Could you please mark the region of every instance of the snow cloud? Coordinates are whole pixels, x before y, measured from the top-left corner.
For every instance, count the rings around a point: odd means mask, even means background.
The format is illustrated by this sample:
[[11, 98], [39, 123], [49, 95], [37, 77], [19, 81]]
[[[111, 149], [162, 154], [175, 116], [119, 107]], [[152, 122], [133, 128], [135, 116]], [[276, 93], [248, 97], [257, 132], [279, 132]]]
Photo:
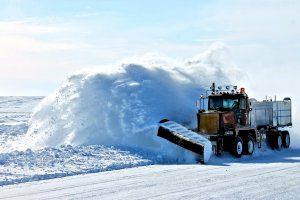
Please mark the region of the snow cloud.
[[44, 99], [34, 111], [27, 134], [17, 141], [7, 142], [2, 151], [31, 149], [40, 149], [48, 146], [73, 145], [105, 145], [122, 146], [152, 152], [163, 152], [164, 156], [172, 157], [179, 152], [184, 156], [186, 152], [181, 150], [168, 142], [160, 139], [156, 135], [158, 122], [165, 118], [182, 123], [189, 123], [190, 126], [195, 127], [197, 109], [194, 103], [213, 81], [223, 84], [228, 84], [232, 81], [228, 73], [237, 72], [227, 61], [222, 59], [225, 47], [219, 44], [215, 44], [202, 54], [197, 56], [189, 61], [177, 61], [161, 56], [157, 58], [148, 55], [137, 60], [131, 59], [130, 63], [124, 63], [112, 66], [115, 70], [106, 71], [101, 68], [97, 70], [84, 70], [76, 73], [68, 78], [62, 86], [54, 93]]

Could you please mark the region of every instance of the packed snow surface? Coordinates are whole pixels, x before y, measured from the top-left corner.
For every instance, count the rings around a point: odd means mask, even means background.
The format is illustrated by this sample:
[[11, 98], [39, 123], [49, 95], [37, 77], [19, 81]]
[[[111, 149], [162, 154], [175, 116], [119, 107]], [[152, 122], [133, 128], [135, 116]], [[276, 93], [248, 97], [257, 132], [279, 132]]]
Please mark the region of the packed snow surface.
[[300, 193], [300, 151], [299, 150], [288, 150], [274, 153], [270, 155], [248, 157], [243, 157], [240, 159], [235, 159], [231, 157], [211, 159], [211, 164], [207, 165], [192, 164], [186, 165], [154, 165], [114, 171], [68, 177], [38, 182], [7, 186], [0, 188], [0, 199], [8, 199], [10, 200], [19, 199], [104, 199], [159, 199], [210, 199], [266, 199], [284, 199], [295, 200], [299, 199]]

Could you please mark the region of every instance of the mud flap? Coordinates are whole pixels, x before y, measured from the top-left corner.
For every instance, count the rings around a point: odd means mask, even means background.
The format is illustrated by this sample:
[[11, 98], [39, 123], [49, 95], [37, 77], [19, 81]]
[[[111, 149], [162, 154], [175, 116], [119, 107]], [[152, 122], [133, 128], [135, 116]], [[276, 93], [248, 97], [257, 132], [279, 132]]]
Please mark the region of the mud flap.
[[159, 127], [157, 135], [179, 146], [195, 153], [199, 155], [200, 157], [201, 162], [205, 163], [208, 162], [212, 152], [212, 145], [210, 141], [204, 137], [195, 132], [194, 132], [175, 122], [166, 120], [162, 120], [159, 125]]

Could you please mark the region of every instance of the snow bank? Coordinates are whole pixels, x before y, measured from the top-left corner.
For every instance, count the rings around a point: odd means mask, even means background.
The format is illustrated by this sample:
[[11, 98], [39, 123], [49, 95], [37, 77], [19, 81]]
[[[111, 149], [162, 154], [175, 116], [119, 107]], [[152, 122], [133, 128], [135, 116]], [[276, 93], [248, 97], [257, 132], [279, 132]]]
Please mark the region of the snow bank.
[[4, 153], [0, 154], [0, 179], [0, 186], [31, 181], [35, 181], [56, 178], [80, 174], [114, 170], [138, 166], [151, 165], [151, 161], [133, 153], [128, 150], [122, 150], [110, 147], [105, 147], [100, 145], [78, 146], [74, 147], [69, 145], [67, 146], [53, 147], [49, 147], [34, 151], [28, 149], [25, 151], [16, 151], [8, 153]]
[[69, 77], [57, 91], [43, 100], [35, 110], [30, 122], [29, 130], [21, 142], [9, 144], [11, 149], [38, 149], [46, 146], [71, 145], [86, 145], [97, 144], [109, 146], [121, 146], [140, 149], [172, 157], [185, 157], [185, 151], [156, 136], [158, 123], [161, 119], [166, 118], [190, 126], [196, 126], [196, 110], [195, 102], [199, 97], [199, 95], [205, 93], [205, 89], [214, 81], [221, 84], [230, 82], [228, 74], [239, 76], [239, 71], [233, 68], [226, 58], [226, 48], [219, 44], [214, 44], [207, 51], [191, 60], [180, 62], [161, 57], [149, 56], [131, 61], [115, 66], [111, 66], [105, 69], [81, 71]]

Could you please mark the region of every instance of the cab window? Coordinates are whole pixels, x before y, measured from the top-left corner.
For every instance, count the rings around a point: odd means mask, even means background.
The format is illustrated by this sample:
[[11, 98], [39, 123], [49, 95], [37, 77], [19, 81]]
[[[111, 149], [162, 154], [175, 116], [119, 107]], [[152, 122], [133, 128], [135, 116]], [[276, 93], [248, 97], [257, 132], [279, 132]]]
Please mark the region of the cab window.
[[209, 101], [209, 110], [234, 110], [238, 108], [238, 99], [226, 98], [211, 98]]

